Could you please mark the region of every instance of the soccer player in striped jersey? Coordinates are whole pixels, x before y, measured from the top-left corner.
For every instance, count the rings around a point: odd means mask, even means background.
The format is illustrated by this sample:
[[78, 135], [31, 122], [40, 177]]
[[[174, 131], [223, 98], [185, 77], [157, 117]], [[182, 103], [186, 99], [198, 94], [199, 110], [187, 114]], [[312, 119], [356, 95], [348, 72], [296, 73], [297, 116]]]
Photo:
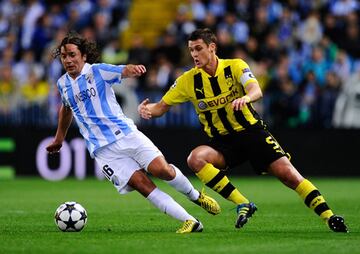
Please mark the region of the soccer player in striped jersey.
[[315, 211], [328, 225], [334, 232], [347, 232], [347, 228], [342, 217], [334, 214], [317, 188], [308, 180], [303, 177], [291, 163], [289, 154], [285, 152], [269, 131], [253, 107], [252, 102], [259, 100], [262, 96], [262, 92], [256, 79], [246, 62], [240, 59], [219, 59], [216, 54], [217, 40], [214, 34], [208, 29], [198, 29], [191, 34], [188, 41], [188, 47], [194, 62], [195, 67], [182, 74], [159, 102], [151, 103], [146, 98], [138, 107], [138, 111], [141, 117], [145, 119], [162, 116], [174, 105], [188, 101], [192, 102], [204, 131], [210, 139], [208, 144], [197, 146], [188, 157], [188, 165], [196, 174], [201, 181], [225, 198], [237, 204], [237, 218], [235, 224], [235, 228], [241, 228], [256, 211], [257, 207], [244, 196], [231, 183], [225, 174], [225, 170], [249, 161], [258, 174], [269, 173], [275, 176], [284, 184], [298, 193], [308, 207]]
[[105, 175], [113, 184], [120, 194], [124, 194], [134, 189], [140, 193], [161, 211], [183, 222], [177, 233], [201, 232], [203, 225], [167, 194], [158, 189], [151, 179], [146, 175], [145, 171], [165, 181], [178, 191], [184, 194], [195, 203], [210, 213], [217, 214], [221, 211], [216, 201], [203, 193], [196, 190], [189, 181], [176, 166], [168, 164], [161, 152], [144, 134], [137, 129], [133, 121], [125, 116], [116, 100], [112, 86], [120, 84], [122, 79], [128, 77], [138, 77], [146, 72], [144, 65], [113, 65], [102, 63], [96, 63], [99, 55], [96, 49], [96, 45], [75, 33], [70, 33], [62, 40], [55, 53], [55, 57], [59, 56], [66, 73], [58, 80], [57, 84], [63, 103], [59, 112], [58, 128], [53, 142], [47, 146], [47, 152], [52, 153], [59, 151], [65, 138], [68, 129], [74, 117], [85, 140], [90, 154], [96, 161]]

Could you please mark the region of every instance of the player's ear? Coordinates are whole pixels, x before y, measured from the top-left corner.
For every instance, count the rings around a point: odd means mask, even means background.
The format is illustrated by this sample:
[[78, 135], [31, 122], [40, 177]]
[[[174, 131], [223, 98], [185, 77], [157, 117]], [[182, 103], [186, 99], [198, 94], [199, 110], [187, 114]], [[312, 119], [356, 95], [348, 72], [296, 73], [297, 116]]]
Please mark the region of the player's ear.
[[210, 43], [209, 46], [210, 52], [212, 53], [216, 53], [216, 44], [214, 43]]
[[85, 53], [82, 57], [84, 62], [86, 62], [87, 58], [87, 55]]

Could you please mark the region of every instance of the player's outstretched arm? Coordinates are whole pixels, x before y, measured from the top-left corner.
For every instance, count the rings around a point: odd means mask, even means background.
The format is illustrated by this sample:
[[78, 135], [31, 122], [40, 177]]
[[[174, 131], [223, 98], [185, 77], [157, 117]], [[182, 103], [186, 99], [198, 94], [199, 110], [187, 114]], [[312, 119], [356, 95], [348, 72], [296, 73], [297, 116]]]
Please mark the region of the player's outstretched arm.
[[123, 78], [136, 77], [143, 75], [145, 72], [146, 74], [146, 69], [144, 65], [138, 65], [128, 64], [123, 68], [122, 72], [122, 76]]
[[50, 154], [59, 152], [62, 146], [62, 144], [66, 136], [69, 127], [72, 121], [73, 114], [70, 108], [63, 105], [62, 105], [59, 112], [58, 126], [56, 134], [54, 139], [46, 148], [46, 149]]
[[171, 106], [167, 104], [162, 100], [156, 103], [150, 103], [150, 100], [147, 98], [140, 103], [138, 107], [138, 112], [141, 117], [145, 119], [149, 119], [153, 117], [159, 117], [166, 113], [170, 108]]

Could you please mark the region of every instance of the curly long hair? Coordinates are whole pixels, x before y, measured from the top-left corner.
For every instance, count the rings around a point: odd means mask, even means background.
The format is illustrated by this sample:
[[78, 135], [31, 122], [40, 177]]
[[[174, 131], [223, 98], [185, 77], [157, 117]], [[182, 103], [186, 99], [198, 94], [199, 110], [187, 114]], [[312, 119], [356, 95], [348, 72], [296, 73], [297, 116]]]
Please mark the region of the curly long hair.
[[76, 32], [72, 31], [71, 30], [64, 38], [61, 42], [54, 50], [52, 54], [54, 58], [57, 58], [61, 53], [61, 47], [65, 46], [67, 44], [73, 44], [77, 46], [82, 55], [86, 54], [86, 61], [90, 64], [92, 64], [98, 62], [100, 57], [100, 54], [97, 47], [96, 43], [88, 40], [84, 38]]

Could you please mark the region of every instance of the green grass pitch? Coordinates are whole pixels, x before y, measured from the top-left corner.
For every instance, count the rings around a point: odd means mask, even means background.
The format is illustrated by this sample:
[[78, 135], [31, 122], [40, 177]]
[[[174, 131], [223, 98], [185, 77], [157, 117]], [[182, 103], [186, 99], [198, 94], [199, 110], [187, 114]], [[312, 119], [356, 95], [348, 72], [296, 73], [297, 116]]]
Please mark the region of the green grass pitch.
[[[331, 232], [318, 216], [305, 206], [296, 193], [288, 189], [273, 177], [264, 176], [252, 178], [232, 178], [234, 184], [248, 197], [257, 204], [259, 209], [255, 215], [243, 229], [238, 230], [234, 228], [235, 206], [211, 190], [206, 188], [207, 192], [217, 199], [222, 208], [221, 214], [214, 216], [207, 213], [163, 182], [156, 181], [159, 187], [171, 195], [193, 215], [203, 222], [204, 232], [182, 235], [174, 233], [181, 223], [160, 212], [137, 192], [119, 196], [110, 182], [91, 179], [79, 181], [73, 179], [57, 182], [50, 182], [36, 178], [18, 178], [14, 180], [0, 180], [0, 253], [154, 253], [158, 254], [167, 253], [207, 253], [314, 253], [318, 254], [343, 253], [349, 254], [360, 253], [360, 178], [309, 178], [320, 190], [334, 212], [344, 216], [350, 229], [348, 234]], [[74, 233], [60, 232], [54, 223], [53, 215], [56, 208], [64, 201], [78, 201], [88, 210], [88, 222], [83, 231]], [[202, 189], [202, 184], [195, 178], [190, 178], [196, 187]]]

